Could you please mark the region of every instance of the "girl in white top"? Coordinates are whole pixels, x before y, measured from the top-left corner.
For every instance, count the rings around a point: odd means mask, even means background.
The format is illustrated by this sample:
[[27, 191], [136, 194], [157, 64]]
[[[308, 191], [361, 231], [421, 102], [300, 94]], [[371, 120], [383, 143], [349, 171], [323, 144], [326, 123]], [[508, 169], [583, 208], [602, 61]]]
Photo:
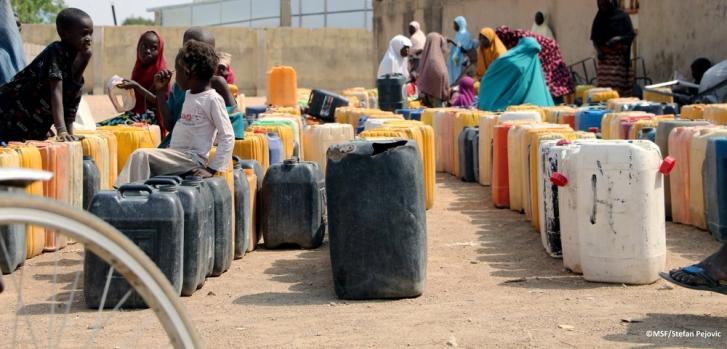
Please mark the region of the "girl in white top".
[[[224, 170], [231, 158], [234, 145], [234, 134], [223, 99], [209, 84], [218, 64], [218, 58], [213, 47], [204, 43], [192, 40], [186, 43], [179, 53], [175, 62], [176, 82], [186, 93], [181, 115], [175, 126], [169, 149], [139, 149], [132, 154], [118, 178], [116, 183], [117, 187], [126, 183], [145, 180], [151, 177], [161, 175], [193, 175], [205, 178], [213, 176], [219, 171]], [[173, 74], [171, 70], [163, 70], [155, 75], [154, 83], [156, 91], [164, 91]], [[208, 162], [207, 156], [216, 137], [218, 143], [215, 157]], [[165, 93], [157, 96], [160, 110], [167, 108]]]
[[382, 60], [379, 66], [377, 77], [380, 77], [389, 74], [400, 74], [409, 79], [409, 69], [408, 60], [409, 50], [413, 44], [409, 39], [402, 35], [396, 35], [390, 42], [389, 47]]

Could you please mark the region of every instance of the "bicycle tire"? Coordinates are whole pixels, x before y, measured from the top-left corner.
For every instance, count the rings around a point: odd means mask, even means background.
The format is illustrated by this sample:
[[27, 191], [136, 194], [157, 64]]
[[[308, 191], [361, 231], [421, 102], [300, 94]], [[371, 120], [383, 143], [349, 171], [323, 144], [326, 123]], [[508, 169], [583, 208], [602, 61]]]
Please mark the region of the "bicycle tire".
[[40, 197], [21, 195], [0, 194], [0, 224], [30, 224], [55, 229], [80, 243], [113, 267], [117, 271], [131, 284], [155, 314], [169, 337], [170, 343], [174, 348], [188, 349], [201, 347], [201, 343], [191, 321], [183, 310], [181, 304], [170, 283], [150, 258], [129, 239], [109, 224], [87, 212], [76, 209], [65, 204]]

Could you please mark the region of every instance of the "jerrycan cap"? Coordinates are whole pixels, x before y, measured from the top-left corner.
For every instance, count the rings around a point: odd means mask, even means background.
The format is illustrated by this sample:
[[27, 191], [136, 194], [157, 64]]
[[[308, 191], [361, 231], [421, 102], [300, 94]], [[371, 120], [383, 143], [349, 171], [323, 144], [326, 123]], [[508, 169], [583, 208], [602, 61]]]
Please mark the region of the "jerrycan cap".
[[562, 146], [571, 144], [571, 141], [567, 139], [561, 139], [555, 144], [558, 146]]
[[563, 187], [567, 185], [568, 183], [568, 179], [563, 174], [556, 172], [554, 172], [550, 177], [550, 181], [554, 184], [559, 187]]
[[295, 165], [295, 164], [299, 163], [299, 158], [297, 157], [293, 157], [289, 159], [287, 159], [283, 161], [284, 165], [289, 166]]
[[659, 169], [659, 172], [665, 175], [667, 175], [671, 173], [674, 168], [676, 164], [676, 159], [670, 156], [666, 156], [668, 157], [664, 158], [662, 163]]

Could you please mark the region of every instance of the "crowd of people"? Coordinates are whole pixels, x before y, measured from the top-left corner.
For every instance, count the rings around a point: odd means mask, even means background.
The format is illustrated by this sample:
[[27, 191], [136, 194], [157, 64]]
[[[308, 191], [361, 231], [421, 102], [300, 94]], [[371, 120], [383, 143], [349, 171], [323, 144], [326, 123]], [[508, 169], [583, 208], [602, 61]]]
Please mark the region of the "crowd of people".
[[[453, 20], [454, 38], [446, 38], [435, 32], [425, 35], [419, 22], [411, 22], [409, 26], [410, 41], [401, 35], [393, 38], [379, 70], [379, 77], [388, 74], [401, 74], [407, 77], [412, 84], [407, 90], [409, 96], [417, 96], [426, 107], [436, 107], [447, 105], [469, 107], [478, 107], [483, 110], [497, 111], [508, 105], [528, 103], [545, 106], [562, 101], [565, 96], [573, 92], [575, 88], [570, 71], [562, 56], [554, 34], [547, 21], [547, 14], [538, 11], [530, 31], [513, 29], [506, 26], [481, 28], [477, 40], [473, 39], [468, 29], [467, 20], [460, 15]], [[598, 61], [598, 86], [615, 88], [622, 96], [630, 96], [634, 83], [633, 71], [630, 57], [631, 47], [635, 34], [629, 15], [622, 10], [614, 0], [597, 0], [598, 11], [592, 26], [591, 39], [596, 49]], [[477, 92], [478, 98], [459, 98], [459, 95], [472, 95], [472, 89]], [[547, 85], [547, 93], [543, 93], [543, 85]]]
[[[230, 66], [230, 54], [216, 51], [214, 35], [204, 28], [194, 27], [184, 32], [183, 45], [175, 57], [174, 70], [170, 70], [164, 58], [164, 40], [158, 32], [146, 31], [139, 38], [136, 51], [135, 64], [129, 79], [125, 79], [118, 87], [134, 91], [136, 103], [133, 109], [100, 125], [113, 125], [137, 122], [159, 125], [164, 139], [159, 149], [139, 149], [132, 154], [119, 175], [115, 186], [146, 179], [159, 175], [193, 175], [207, 178], [226, 168], [231, 158], [235, 139], [229, 115], [239, 112], [233, 94], [234, 73]], [[54, 136], [57, 141], [76, 141], [82, 138], [74, 133], [73, 125], [81, 98], [81, 92], [85, 82], [83, 76], [92, 54], [93, 21], [88, 14], [77, 8], [65, 8], [56, 16], [56, 29], [60, 40], [49, 44], [31, 63], [25, 65], [19, 32], [20, 26], [5, 19], [14, 17], [9, 1], [0, 0], [0, 38], [3, 44], [0, 54], [2, 70], [0, 85], [0, 142], [5, 143], [47, 139]], [[215, 141], [218, 149], [213, 159], [207, 159]]]

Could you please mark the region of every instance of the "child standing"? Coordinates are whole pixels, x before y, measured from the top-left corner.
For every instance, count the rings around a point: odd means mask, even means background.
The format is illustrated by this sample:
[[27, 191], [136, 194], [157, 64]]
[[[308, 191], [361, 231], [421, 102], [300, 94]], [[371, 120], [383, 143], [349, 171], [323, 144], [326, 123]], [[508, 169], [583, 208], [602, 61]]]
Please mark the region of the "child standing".
[[48, 138], [48, 134], [52, 125], [56, 128], [58, 141], [73, 141], [78, 139], [73, 133], [72, 126], [81, 97], [81, 90], [84, 83], [83, 74], [92, 55], [92, 45], [93, 23], [89, 15], [80, 9], [68, 8], [61, 11], [56, 18], [56, 28], [61, 40], [54, 42], [44, 49], [26, 68], [21, 71], [7, 84], [0, 86], [0, 141], [44, 140]]
[[[189, 174], [206, 178], [214, 175], [225, 168], [231, 158], [234, 145], [234, 133], [222, 97], [212, 88], [210, 83], [218, 63], [218, 59], [213, 48], [209, 45], [193, 40], [186, 43], [179, 53], [175, 61], [176, 83], [186, 93], [179, 120], [178, 120], [168, 149], [138, 149], [130, 157], [116, 182], [117, 186], [136, 181], [141, 181], [157, 175], [180, 175]], [[155, 75], [154, 87], [157, 93], [159, 107], [163, 113], [169, 113], [163, 91], [171, 80], [172, 71], [164, 70]], [[215, 136], [218, 142], [217, 154], [208, 164], [207, 155], [212, 147]]]

